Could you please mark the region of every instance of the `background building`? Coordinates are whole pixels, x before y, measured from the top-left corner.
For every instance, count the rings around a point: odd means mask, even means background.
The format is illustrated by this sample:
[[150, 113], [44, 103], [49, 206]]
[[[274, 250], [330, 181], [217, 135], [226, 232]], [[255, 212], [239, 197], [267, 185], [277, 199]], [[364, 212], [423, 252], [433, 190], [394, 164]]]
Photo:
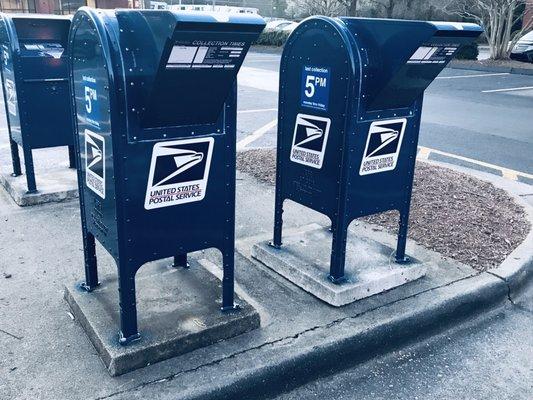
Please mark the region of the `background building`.
[[528, 0], [525, 6], [524, 15], [522, 23], [523, 26], [532, 26], [533, 24], [533, 0]]
[[[150, 8], [150, 0], [0, 0], [0, 11], [5, 12], [32, 13], [65, 14], [73, 14], [80, 6], [88, 6], [98, 8], [144, 8]], [[157, 2], [164, 2], [171, 6], [184, 5], [207, 5], [252, 8], [257, 9], [260, 15], [267, 17], [280, 17], [284, 16], [286, 6], [286, 0], [157, 0]]]
[[73, 14], [80, 6], [89, 6], [101, 8], [125, 8], [129, 7], [128, 0], [0, 0], [0, 11], [4, 12], [25, 13], [67, 14]]

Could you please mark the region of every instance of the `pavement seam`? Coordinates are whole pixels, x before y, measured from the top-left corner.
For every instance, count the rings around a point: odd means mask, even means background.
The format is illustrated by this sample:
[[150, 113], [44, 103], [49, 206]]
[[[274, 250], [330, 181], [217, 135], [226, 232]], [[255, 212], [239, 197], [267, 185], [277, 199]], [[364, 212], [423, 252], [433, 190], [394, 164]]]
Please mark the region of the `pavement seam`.
[[118, 395], [143, 389], [143, 388], [160, 383], [169, 382], [180, 376], [190, 373], [193, 373], [205, 367], [213, 366], [246, 353], [287, 341], [293, 341], [306, 334], [321, 329], [328, 329], [345, 321], [358, 318], [366, 314], [370, 313], [406, 300], [412, 299], [416, 297], [432, 291], [447, 287], [459, 282], [479, 277], [487, 271], [484, 271], [454, 280], [442, 285], [427, 289], [423, 291], [393, 301], [364, 311], [351, 316], [342, 317], [323, 325], [314, 326], [289, 336], [284, 337], [236, 352], [212, 361], [168, 376], [143, 383], [134, 387], [115, 392], [102, 397], [98, 397], [93, 400], [106, 400]]

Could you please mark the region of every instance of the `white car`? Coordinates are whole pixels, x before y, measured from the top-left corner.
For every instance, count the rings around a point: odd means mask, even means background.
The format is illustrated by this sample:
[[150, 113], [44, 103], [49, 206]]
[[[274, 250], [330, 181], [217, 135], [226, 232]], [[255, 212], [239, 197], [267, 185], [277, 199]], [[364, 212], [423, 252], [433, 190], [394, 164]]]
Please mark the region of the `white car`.
[[533, 62], [533, 31], [531, 31], [518, 40], [511, 53], [510, 58], [515, 60]]
[[265, 27], [265, 30], [285, 30], [286, 27], [290, 26], [295, 23], [294, 22], [287, 20], [272, 20], [267, 23]]
[[281, 30], [288, 32], [292, 32], [299, 24], [296, 22], [291, 22], [291, 23], [282, 27]]

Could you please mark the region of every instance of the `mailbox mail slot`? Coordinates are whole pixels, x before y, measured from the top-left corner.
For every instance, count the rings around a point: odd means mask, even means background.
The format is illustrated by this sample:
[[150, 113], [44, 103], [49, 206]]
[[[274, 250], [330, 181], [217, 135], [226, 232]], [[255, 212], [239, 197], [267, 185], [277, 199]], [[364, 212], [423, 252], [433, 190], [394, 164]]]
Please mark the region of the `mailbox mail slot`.
[[274, 239], [272, 245], [282, 246], [282, 216], [284, 199], [289, 199], [322, 213], [331, 219], [333, 236], [329, 279], [336, 283], [343, 282], [347, 231], [350, 222], [359, 217], [389, 210], [398, 210], [400, 215], [396, 262], [408, 262], [405, 252], [408, 220], [424, 91], [453, 57], [460, 46], [474, 40], [482, 31], [476, 24], [467, 24], [375, 19], [313, 17], [302, 22], [293, 32], [287, 42], [281, 60]]
[[1, 14], [0, 38], [2, 66], [1, 71], [7, 119], [10, 139], [14, 176], [21, 175], [21, 168], [18, 145], [22, 146], [29, 193], [37, 191], [33, 164], [32, 149], [46, 148], [60, 146], [69, 146], [70, 167], [75, 168], [71, 114], [71, 99], [68, 78], [68, 66], [66, 49], [71, 18], [47, 15], [13, 15]]
[[221, 22], [209, 14], [127, 10], [106, 11], [81, 8], [74, 17], [70, 34], [73, 92], [75, 96], [78, 172], [85, 258], [85, 289], [90, 291], [98, 285], [95, 246], [96, 238], [114, 258], [118, 267], [121, 318], [120, 343], [125, 344], [138, 337], [135, 292], [135, 274], [142, 265], [150, 261], [174, 256], [175, 266], [187, 266], [187, 253], [211, 247], [219, 249], [223, 257], [223, 310], [233, 309], [236, 113], [236, 76], [250, 45], [264, 28], [264, 22], [260, 17], [233, 15]]

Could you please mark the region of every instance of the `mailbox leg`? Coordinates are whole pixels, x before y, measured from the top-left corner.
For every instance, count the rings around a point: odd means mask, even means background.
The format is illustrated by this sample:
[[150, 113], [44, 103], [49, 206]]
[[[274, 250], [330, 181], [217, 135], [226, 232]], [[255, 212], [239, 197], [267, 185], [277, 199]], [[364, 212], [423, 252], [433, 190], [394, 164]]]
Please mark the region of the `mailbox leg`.
[[23, 151], [25, 166], [26, 177], [28, 189], [28, 193], [33, 193], [37, 192], [35, 177], [33, 160], [32, 151], [28, 146], [23, 146]]
[[229, 251], [223, 252], [223, 279], [222, 284], [223, 288], [222, 299], [222, 305], [221, 310], [224, 311], [238, 310], [240, 306], [234, 303], [234, 250], [232, 247]]
[[174, 259], [172, 267], [176, 268], [180, 267], [188, 269], [190, 266], [187, 260], [187, 253], [183, 253], [185, 254], [179, 254], [175, 256], [174, 255]]
[[135, 274], [126, 271], [128, 270], [130, 266], [123, 265], [119, 265], [119, 291], [120, 313], [120, 324], [121, 328], [119, 334], [119, 343], [122, 345], [127, 345], [133, 341], [141, 338], [137, 327], [137, 314], [135, 288]]
[[22, 174], [21, 167], [19, 152], [18, 145], [16, 142], [10, 139], [10, 145], [12, 158], [13, 170], [12, 176], [17, 177], [15, 176], [19, 176]]
[[84, 231], [83, 234], [84, 255], [85, 267], [85, 282], [80, 286], [85, 290], [89, 292], [93, 291], [99, 284], [98, 280], [97, 265], [96, 251], [95, 242], [95, 238], [93, 234]]
[[[269, 243], [272, 247], [279, 248], [282, 246], [282, 228], [283, 222], [282, 218], [283, 212], [283, 200], [280, 195], [276, 192], [275, 207], [275, 213], [274, 230], [273, 241]], [[278, 187], [278, 184], [275, 186]], [[276, 187], [276, 191], [278, 190]]]
[[72, 146], [68, 146], [69, 160], [69, 168], [71, 168], [75, 169], [76, 167], [76, 155], [74, 146], [70, 145]]
[[347, 235], [347, 225], [335, 221], [332, 225], [333, 240], [332, 238], [332, 249], [330, 265], [330, 274], [328, 275], [328, 279], [335, 284], [339, 284], [345, 281], [346, 279], [344, 275]]
[[410, 258], [405, 255], [407, 237], [408, 225], [409, 211], [404, 213], [400, 213], [399, 230], [397, 242], [397, 247], [395, 259], [396, 262], [401, 264], [410, 262]]

